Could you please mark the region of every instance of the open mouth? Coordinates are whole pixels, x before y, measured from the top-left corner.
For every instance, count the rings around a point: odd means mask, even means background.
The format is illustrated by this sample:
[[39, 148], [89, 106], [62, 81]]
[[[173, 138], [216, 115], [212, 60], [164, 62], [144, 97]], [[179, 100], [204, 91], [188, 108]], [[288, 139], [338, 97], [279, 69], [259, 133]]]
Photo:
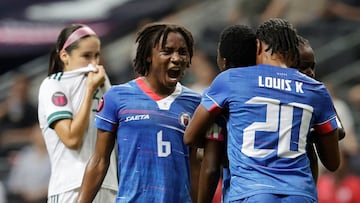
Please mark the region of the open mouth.
[[174, 69], [169, 69], [167, 72], [167, 73], [169, 77], [169, 78], [176, 79], [181, 75], [181, 70], [177, 68], [172, 68]]

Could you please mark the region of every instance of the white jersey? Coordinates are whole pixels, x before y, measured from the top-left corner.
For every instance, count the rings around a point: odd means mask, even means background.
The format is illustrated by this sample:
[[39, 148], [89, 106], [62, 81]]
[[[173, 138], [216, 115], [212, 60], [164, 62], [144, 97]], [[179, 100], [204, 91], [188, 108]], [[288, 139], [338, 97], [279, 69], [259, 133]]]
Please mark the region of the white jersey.
[[[73, 150], [66, 147], [60, 139], [55, 130], [49, 127], [54, 122], [63, 119], [72, 119], [79, 110], [85, 94], [86, 82], [86, 73], [94, 70], [94, 67], [88, 67], [77, 69], [73, 71], [63, 72], [59, 72], [44, 79], [40, 87], [39, 92], [38, 114], [40, 126], [45, 140], [51, 163], [51, 175], [48, 192], [48, 196], [54, 195], [78, 188], [81, 186], [85, 168], [94, 151], [96, 142], [96, 129], [93, 124], [98, 103], [104, 93], [110, 86], [109, 80], [107, 79], [104, 86], [98, 89], [94, 94], [88, 130], [83, 139], [83, 143], [81, 149]], [[111, 157], [111, 163], [103, 183], [101, 187], [117, 191], [118, 187], [115, 151]]]

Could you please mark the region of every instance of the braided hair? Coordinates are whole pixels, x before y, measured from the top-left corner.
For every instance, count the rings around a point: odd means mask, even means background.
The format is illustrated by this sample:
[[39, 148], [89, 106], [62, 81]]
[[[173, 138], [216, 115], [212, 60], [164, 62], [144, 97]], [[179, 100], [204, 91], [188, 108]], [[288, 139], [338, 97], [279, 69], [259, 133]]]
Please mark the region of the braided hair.
[[166, 41], [169, 33], [172, 32], [180, 33], [184, 37], [188, 50], [190, 57], [190, 62], [193, 55], [194, 40], [191, 32], [182, 26], [173, 24], [159, 23], [153, 23], [146, 26], [141, 30], [139, 31], [136, 39], [136, 43], [138, 43], [135, 59], [133, 61], [135, 69], [135, 72], [143, 76], [148, 74], [150, 67], [150, 63], [146, 60], [150, 55], [151, 57], [152, 49], [157, 46], [160, 42], [162, 36], [162, 43], [163, 49], [166, 44]]
[[220, 56], [226, 59], [226, 64], [225, 64], [227, 68], [238, 67], [253, 66], [256, 62], [256, 37], [255, 33], [249, 26], [243, 25], [231, 25], [226, 28], [221, 32], [219, 40], [219, 52]]
[[275, 53], [276, 54], [280, 54], [284, 59], [287, 66], [291, 66], [294, 62], [298, 61], [299, 55], [298, 47], [299, 41], [296, 31], [293, 27], [291, 23], [286, 20], [278, 18], [273, 18], [266, 21], [259, 26], [256, 33], [257, 38], [262, 41], [268, 45], [268, 47], [265, 51], [271, 50], [271, 55]]

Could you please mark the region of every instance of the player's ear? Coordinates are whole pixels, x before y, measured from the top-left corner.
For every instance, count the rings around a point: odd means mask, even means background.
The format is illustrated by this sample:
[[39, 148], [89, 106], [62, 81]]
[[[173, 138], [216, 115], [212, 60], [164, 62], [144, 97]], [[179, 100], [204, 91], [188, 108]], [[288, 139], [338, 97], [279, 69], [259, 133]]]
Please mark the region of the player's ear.
[[65, 50], [61, 50], [59, 53], [59, 57], [64, 64], [68, 64], [68, 59], [69, 55], [68, 54]]
[[229, 65], [227, 59], [223, 57], [222, 60], [223, 60], [222, 67], [223, 70], [226, 70], [227, 68], [228, 66], [229, 68], [230, 64]]
[[149, 55], [146, 59], [146, 62], [151, 63], [152, 61], [151, 55], [150, 57]]
[[259, 39], [256, 39], [256, 46], [257, 48], [256, 55], [260, 55], [262, 50], [262, 44]]

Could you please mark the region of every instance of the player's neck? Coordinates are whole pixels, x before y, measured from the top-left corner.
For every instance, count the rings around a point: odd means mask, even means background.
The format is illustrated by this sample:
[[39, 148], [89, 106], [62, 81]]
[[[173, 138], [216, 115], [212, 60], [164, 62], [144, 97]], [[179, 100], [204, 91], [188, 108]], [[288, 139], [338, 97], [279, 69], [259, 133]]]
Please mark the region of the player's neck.
[[152, 80], [152, 78], [144, 76], [142, 78], [147, 87], [152, 90], [155, 93], [162, 98], [168, 97], [170, 95], [175, 91], [175, 87], [173, 88], [171, 88], [165, 87], [161, 85], [157, 82]]
[[284, 61], [282, 59], [283, 57], [278, 54], [272, 54], [268, 52], [266, 52], [260, 55], [262, 56], [257, 59], [257, 64], [266, 64], [274, 66], [283, 67], [281, 68], [286, 68], [288, 67]]

